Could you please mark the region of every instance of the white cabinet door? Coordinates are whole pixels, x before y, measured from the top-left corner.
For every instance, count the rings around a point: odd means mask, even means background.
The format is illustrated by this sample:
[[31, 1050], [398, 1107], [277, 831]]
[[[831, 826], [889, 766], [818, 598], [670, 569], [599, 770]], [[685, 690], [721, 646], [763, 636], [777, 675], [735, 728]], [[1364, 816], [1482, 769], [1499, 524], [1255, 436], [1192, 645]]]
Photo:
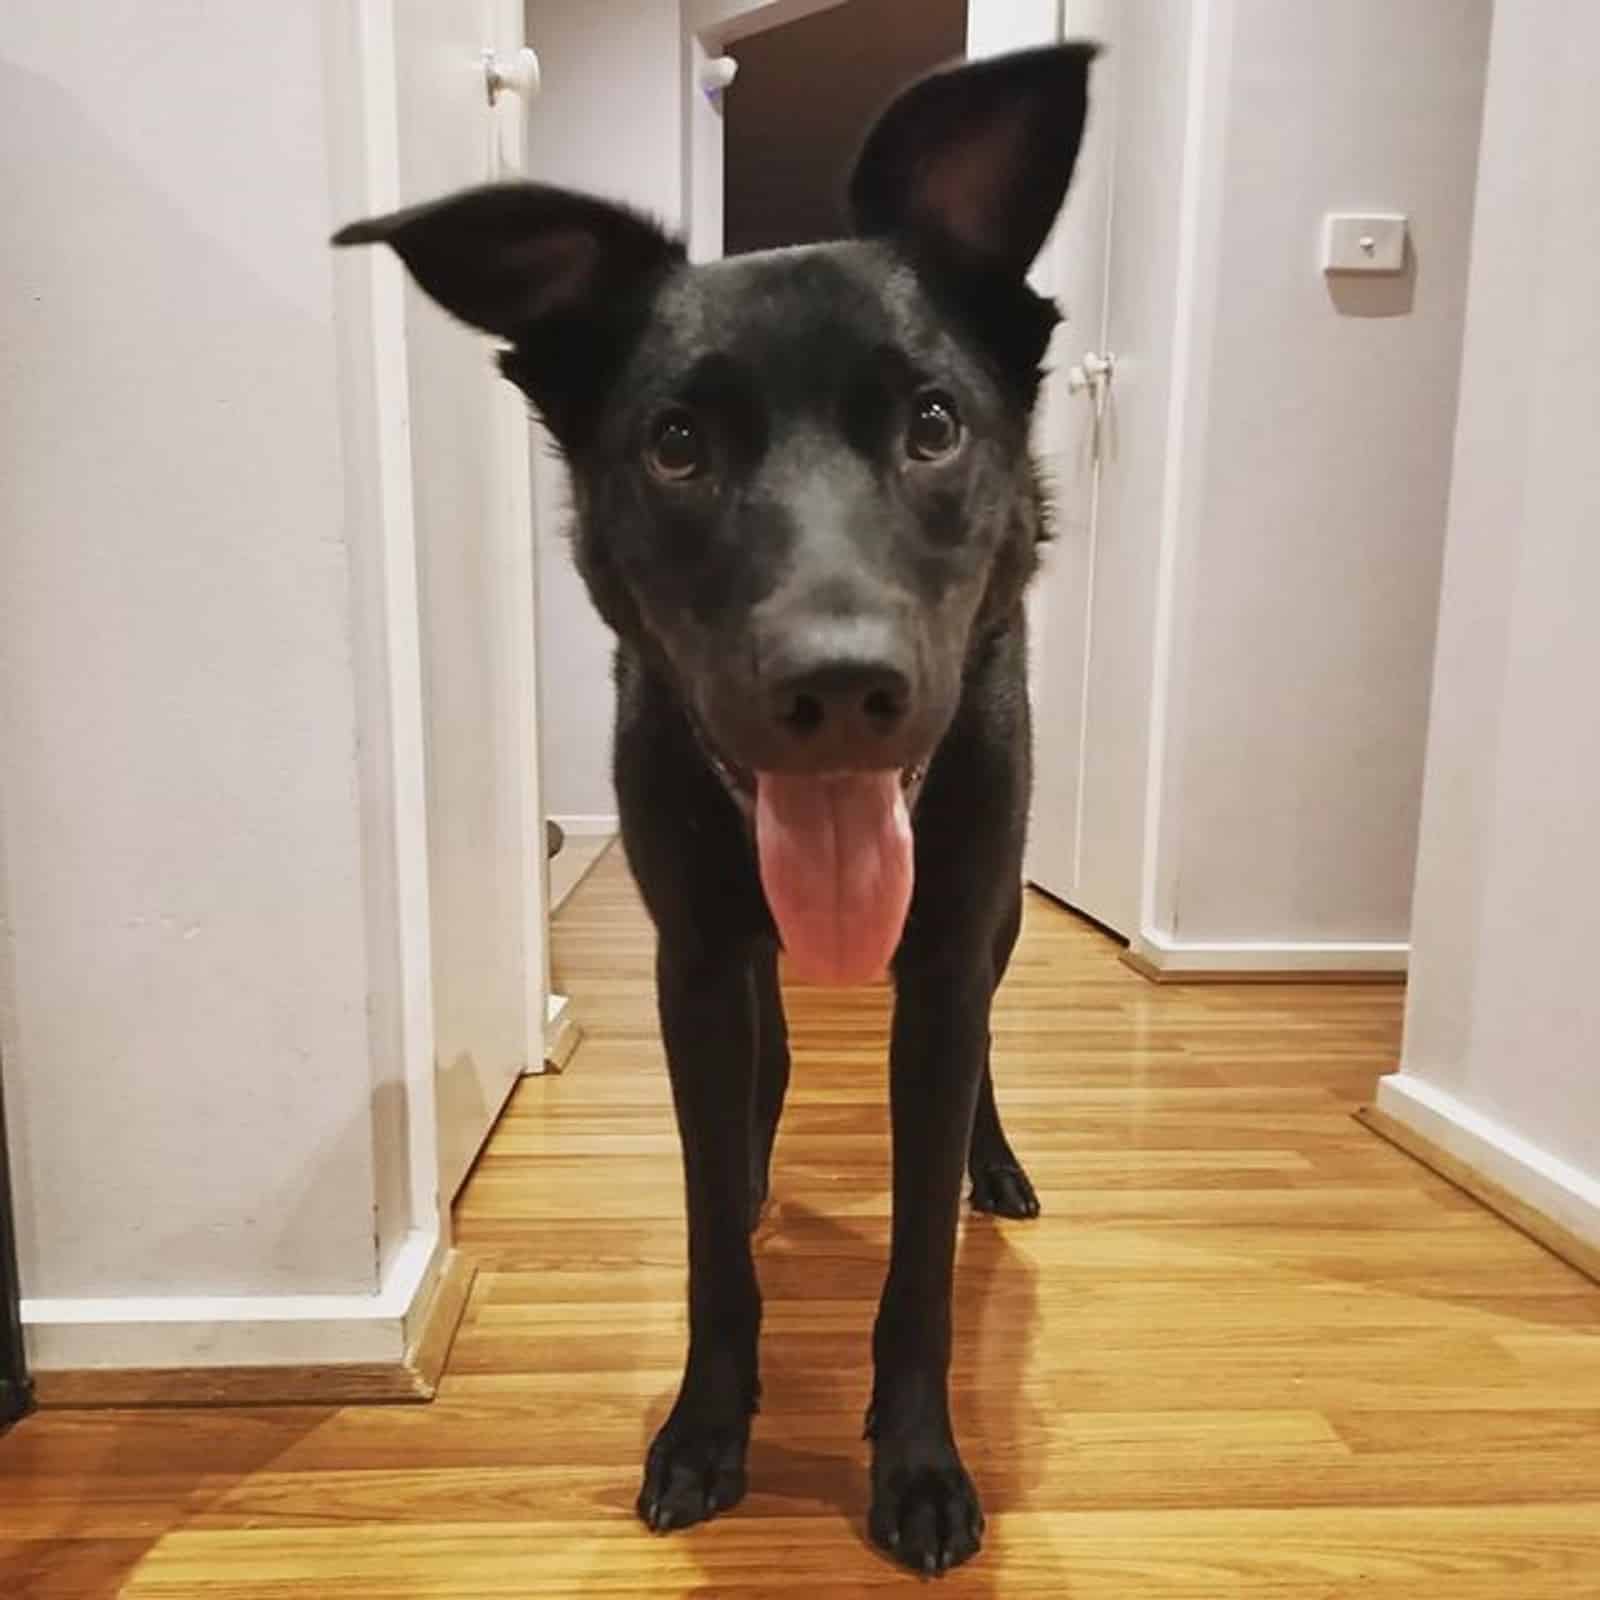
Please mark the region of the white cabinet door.
[[[460, 326], [408, 285], [406, 327], [424, 680], [429, 857], [441, 1197], [446, 1203], [459, 1187], [520, 1073], [542, 1060], [545, 998], [544, 843], [539, 801], [534, 652], [535, 600], [526, 418], [522, 402], [495, 370], [491, 343]], [[489, 104], [483, 59], [486, 47], [508, 55], [522, 44], [521, 6], [513, 0], [394, 0], [401, 203], [408, 204], [520, 171], [522, 142], [521, 103], [510, 93]]]
[[1159, 559], [1169, 495], [1167, 446], [1192, 44], [1190, 0], [1068, 0], [1067, 29], [1072, 36], [1097, 38], [1108, 47], [1092, 71], [1090, 122], [1053, 260], [1054, 286], [1068, 319], [1055, 343], [1040, 444], [1055, 505], [1057, 538], [1038, 588], [1033, 675], [1037, 780], [1027, 872], [1031, 881], [1126, 937], [1139, 931], [1143, 886]]
[[[1107, 233], [1110, 217], [1115, 138], [1114, 50], [1101, 57], [1092, 69], [1090, 114], [1066, 206], [1039, 268], [1040, 287], [1054, 296], [1064, 316], [1052, 343], [1035, 436], [1053, 514], [1053, 539], [1030, 598], [1031, 678], [1034, 719], [1035, 786], [1026, 871], [1029, 880], [1069, 903], [1077, 904], [1080, 869], [1086, 673], [1090, 642], [1090, 599], [1094, 579], [1098, 453], [1105, 441], [1097, 389], [1072, 390], [1066, 376], [1087, 351], [1102, 349], [1106, 310]], [[1067, 23], [1068, 36], [1110, 42], [1115, 0], [1075, 5]]]

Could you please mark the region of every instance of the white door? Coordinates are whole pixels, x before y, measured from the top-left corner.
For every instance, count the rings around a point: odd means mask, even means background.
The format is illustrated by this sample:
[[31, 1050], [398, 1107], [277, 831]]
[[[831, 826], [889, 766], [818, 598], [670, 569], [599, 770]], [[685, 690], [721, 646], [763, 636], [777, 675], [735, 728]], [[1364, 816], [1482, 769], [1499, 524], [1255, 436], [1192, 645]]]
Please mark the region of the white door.
[[[1063, 315], [1048, 356], [1050, 372], [1035, 429], [1035, 447], [1043, 463], [1055, 533], [1030, 597], [1031, 679], [1035, 725], [1035, 782], [1026, 871], [1028, 879], [1069, 903], [1079, 904], [1086, 667], [1090, 643], [1090, 598], [1095, 581], [1096, 500], [1100, 453], [1109, 446], [1109, 397], [1103, 381], [1075, 390], [1065, 376], [1089, 352], [1103, 349], [1106, 309], [1106, 263], [1115, 143], [1114, 49], [1098, 59], [1092, 70], [1090, 115], [1064, 212], [1036, 271], [1039, 288], [1055, 297]], [[1066, 24], [1069, 35], [1109, 42], [1117, 0], [1083, 0]]]
[[1037, 289], [1055, 299], [1064, 317], [1052, 341], [1034, 437], [1051, 505], [1054, 537], [1029, 598], [1030, 688], [1033, 705], [1035, 776], [1025, 873], [1029, 881], [1120, 931], [1132, 926], [1137, 902], [1137, 877], [1123, 895], [1124, 869], [1138, 838], [1141, 814], [1130, 803], [1120, 755], [1104, 736], [1117, 716], [1122, 684], [1105, 668], [1127, 642], [1096, 639], [1096, 628], [1112, 628], [1107, 599], [1126, 587], [1116, 548], [1107, 549], [1110, 515], [1101, 504], [1102, 486], [1118, 438], [1112, 375], [1095, 371], [1107, 348], [1114, 188], [1120, 121], [1117, 82], [1123, 49], [1124, 14], [1133, 0], [1071, 0], [1062, 8], [1048, 0], [970, 0], [969, 54], [987, 55], [1067, 38], [1094, 39], [1107, 47], [1091, 71], [1090, 114], [1064, 212], [1030, 278]]
[[1193, 10], [1191, 0], [1070, 0], [1066, 24], [1071, 35], [1099, 38], [1108, 48], [1094, 66], [1089, 127], [1051, 266], [1068, 321], [1058, 333], [1041, 443], [1056, 504], [1057, 543], [1048, 553], [1036, 610], [1034, 689], [1037, 777], [1027, 872], [1031, 881], [1127, 937], [1139, 932], [1143, 886], [1158, 565], [1169, 489], [1167, 444]]
[[[406, 326], [422, 642], [438, 1116], [442, 1200], [453, 1197], [521, 1072], [542, 1062], [545, 1006], [544, 838], [539, 798], [534, 654], [535, 596], [526, 417], [522, 402], [495, 371], [491, 343], [461, 327], [408, 284]], [[516, 173], [521, 168], [522, 124], [518, 96], [504, 93], [490, 106], [483, 59], [486, 47], [509, 57], [522, 43], [521, 0], [394, 0], [401, 204]]]

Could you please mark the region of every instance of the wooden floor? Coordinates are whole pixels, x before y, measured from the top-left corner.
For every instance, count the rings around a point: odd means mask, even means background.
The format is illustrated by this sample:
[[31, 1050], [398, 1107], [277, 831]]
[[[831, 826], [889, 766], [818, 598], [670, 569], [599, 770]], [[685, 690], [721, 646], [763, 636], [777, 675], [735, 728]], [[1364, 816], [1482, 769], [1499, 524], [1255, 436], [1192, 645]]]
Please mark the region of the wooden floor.
[[[961, 1438], [991, 1515], [986, 1552], [944, 1582], [944, 1594], [1122, 1600], [1279, 1596], [1307, 1600], [1573, 1600], [1600, 1595], [1600, 1290], [1350, 1120], [1396, 1052], [1401, 993], [1392, 987], [1154, 988], [1124, 969], [1103, 936], [1036, 899], [995, 1026], [1001, 1101], [1047, 1206], [1037, 1224], [967, 1223], [961, 1245], [955, 1386]], [[556, 977], [580, 1005], [589, 1037], [565, 1079], [525, 1082], [460, 1205], [459, 1238], [484, 1266], [439, 1400], [430, 1407], [43, 1416], [0, 1441], [0, 1596], [272, 1597], [841, 1596], [914, 1584], [863, 1546], [865, 1350], [887, 1235], [882, 994], [794, 994], [795, 1082], [759, 1257], [766, 1294], [765, 1411], [757, 1420], [748, 1501], [720, 1523], [656, 1540], [630, 1514], [642, 1446], [672, 1397], [683, 1330], [680, 1181], [648, 980], [651, 940], [615, 852], [580, 888], [559, 925]]]

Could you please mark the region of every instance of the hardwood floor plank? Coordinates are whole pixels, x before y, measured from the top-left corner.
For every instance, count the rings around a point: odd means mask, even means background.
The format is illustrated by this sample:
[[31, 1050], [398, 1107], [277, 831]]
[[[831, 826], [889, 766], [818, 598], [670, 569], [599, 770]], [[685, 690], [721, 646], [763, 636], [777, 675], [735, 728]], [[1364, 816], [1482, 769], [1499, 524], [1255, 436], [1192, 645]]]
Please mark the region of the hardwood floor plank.
[[[1047, 1208], [1033, 1225], [963, 1222], [952, 1395], [970, 1463], [992, 1513], [985, 1554], [943, 1583], [946, 1596], [1068, 1595], [1074, 1600], [1418, 1600], [1576, 1600], [1600, 1595], [1600, 1289], [1350, 1118], [1397, 1055], [1402, 992], [1388, 986], [1151, 986], [1123, 966], [1104, 937], [1045, 900], [1029, 899], [1019, 958], [1000, 998], [994, 1033], [999, 1099]], [[573, 895], [555, 931], [556, 980], [580, 1007], [586, 1040], [567, 1074], [522, 1083], [457, 1210], [458, 1246], [479, 1272], [435, 1401], [431, 1405], [40, 1415], [0, 1440], [0, 1596], [32, 1600], [126, 1595], [131, 1600], [488, 1600], [500, 1596], [843, 1596], [908, 1591], [909, 1580], [863, 1544], [868, 1336], [887, 1249], [886, 991], [790, 991], [796, 1067], [770, 1208], [756, 1237], [767, 1312], [749, 1500], [714, 1526], [659, 1540], [636, 1527], [630, 1510], [644, 1441], [673, 1398], [684, 1335], [681, 1172], [651, 993], [653, 941], [618, 852], [610, 852]]]

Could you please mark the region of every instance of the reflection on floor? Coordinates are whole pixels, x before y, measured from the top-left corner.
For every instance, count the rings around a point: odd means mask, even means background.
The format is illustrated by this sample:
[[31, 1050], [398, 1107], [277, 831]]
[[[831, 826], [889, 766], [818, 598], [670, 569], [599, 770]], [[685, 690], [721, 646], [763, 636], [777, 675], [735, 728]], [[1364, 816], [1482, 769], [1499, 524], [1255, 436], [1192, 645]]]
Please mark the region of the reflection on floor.
[[[991, 1517], [985, 1553], [941, 1584], [939, 1595], [1094, 1600], [1419, 1600], [1571, 1600], [1600, 1593], [1600, 1290], [1350, 1119], [1396, 1054], [1401, 993], [1396, 987], [1152, 987], [1126, 969], [1099, 933], [1035, 899], [993, 1030], [1001, 1102], [1047, 1207], [1035, 1224], [964, 1223], [953, 1378], [958, 1427]], [[0, 1441], [0, 1595], [276, 1600], [610, 1596], [825, 1597], [917, 1591], [862, 1543], [868, 1339], [888, 1234], [883, 993], [794, 992], [795, 1076], [758, 1256], [766, 1298], [763, 1412], [755, 1424], [749, 1499], [713, 1526], [654, 1539], [631, 1516], [644, 1442], [673, 1399], [683, 1341], [681, 1175], [650, 987], [653, 942], [619, 852], [611, 851], [575, 894], [556, 925], [555, 962], [583, 1015], [587, 1039], [565, 1075], [524, 1080], [459, 1206], [459, 1239], [483, 1266], [439, 1399], [429, 1407], [43, 1416]]]

